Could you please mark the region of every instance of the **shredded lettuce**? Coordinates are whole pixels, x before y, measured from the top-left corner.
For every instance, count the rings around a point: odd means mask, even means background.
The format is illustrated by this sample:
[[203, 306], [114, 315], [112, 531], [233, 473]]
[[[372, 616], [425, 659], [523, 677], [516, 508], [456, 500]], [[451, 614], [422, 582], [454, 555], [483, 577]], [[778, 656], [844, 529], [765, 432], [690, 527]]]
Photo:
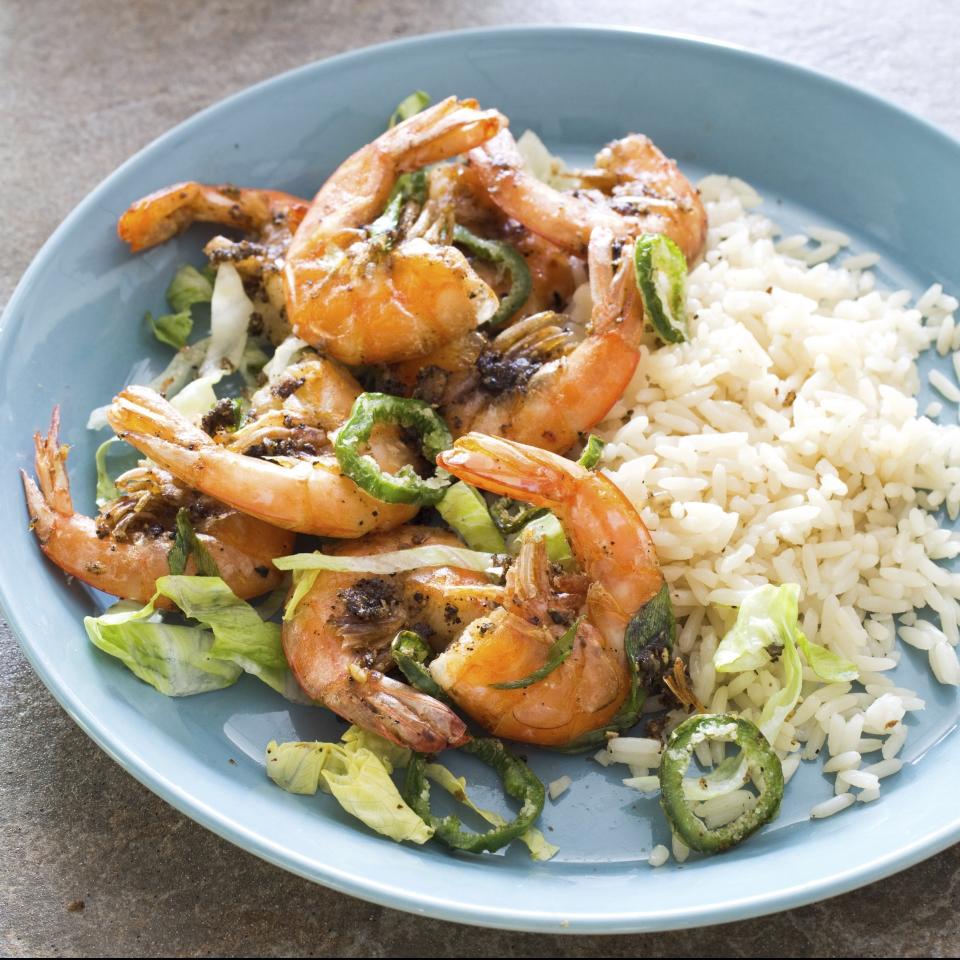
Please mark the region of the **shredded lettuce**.
[[574, 180], [567, 171], [565, 163], [558, 157], [551, 154], [542, 141], [534, 132], [528, 129], [517, 139], [517, 146], [528, 171], [536, 178], [558, 189], [568, 188]]
[[100, 507], [119, 496], [119, 491], [115, 484], [114, 480], [110, 475], [106, 462], [108, 450], [113, 444], [123, 442], [115, 436], [108, 439], [99, 445], [95, 454], [95, 462], [97, 475], [96, 494], [96, 504]]
[[213, 388], [228, 372], [223, 369], [213, 371], [207, 375], [199, 377], [186, 385], [176, 395], [169, 398], [172, 406], [185, 416], [190, 417], [202, 416], [218, 402], [218, 398]]
[[462, 481], [458, 481], [448, 488], [442, 499], [437, 503], [437, 510], [448, 525], [462, 538], [469, 548], [494, 553], [503, 553], [506, 549], [503, 537], [493, 522], [485, 502], [476, 489]]
[[826, 682], [841, 682], [857, 680], [859, 674], [855, 664], [840, 657], [825, 647], [808, 640], [801, 631], [797, 637], [797, 642], [806, 661], [820, 679]]
[[759, 727], [769, 742], [773, 743], [784, 721], [799, 701], [802, 687], [802, 665], [797, 645], [802, 634], [798, 624], [799, 585], [790, 583], [779, 586], [769, 584], [751, 591], [744, 599], [739, 609], [736, 621], [718, 646], [713, 659], [717, 672], [728, 673], [759, 669], [777, 659], [782, 659], [784, 675], [782, 688], [767, 700], [761, 714]]
[[371, 555], [357, 556], [330, 555], [318, 552], [299, 554], [276, 558], [273, 565], [281, 570], [304, 571], [309, 570], [379, 574], [389, 574], [433, 566], [450, 566], [483, 572], [493, 567], [494, 559], [492, 554], [464, 548], [439, 545], [429, 545]]
[[547, 554], [551, 562], [559, 564], [566, 568], [573, 567], [574, 559], [569, 542], [557, 517], [550, 512], [529, 522], [521, 531], [517, 538], [527, 535], [542, 537], [546, 540]]
[[387, 125], [389, 129], [417, 114], [431, 104], [431, 98], [425, 91], [417, 90], [401, 101], [391, 115]]
[[375, 736], [353, 727], [344, 736], [342, 743], [305, 742], [269, 743], [266, 753], [266, 769], [269, 777], [281, 788], [294, 793], [312, 795], [319, 789], [333, 795], [344, 810], [359, 819], [372, 829], [399, 842], [408, 841], [421, 844], [430, 839], [434, 832], [405, 802], [390, 776], [393, 768], [391, 761], [371, 748], [371, 744], [382, 746], [367, 738]]
[[177, 313], [188, 311], [193, 304], [210, 302], [213, 295], [214, 286], [210, 279], [196, 268], [190, 265], [184, 265], [178, 269], [166, 291], [166, 298], [172, 309]]
[[268, 381], [272, 383], [282, 377], [286, 369], [298, 359], [300, 354], [309, 346], [306, 341], [291, 335], [278, 345], [273, 356], [262, 368], [262, 373], [267, 377]]
[[157, 340], [179, 349], [185, 346], [193, 327], [193, 321], [189, 309], [180, 312], [162, 315], [155, 318], [149, 310], [145, 315], [145, 319]]
[[[220, 577], [170, 575], [158, 578], [154, 598], [139, 610], [113, 608], [100, 617], [85, 617], [84, 624], [92, 643], [123, 662], [140, 678], [168, 696], [185, 696], [232, 685], [245, 670], [294, 702], [310, 703], [290, 673], [283, 653], [279, 625], [263, 621], [255, 608], [236, 597]], [[158, 621], [155, 603], [161, 596], [173, 602], [187, 617], [199, 621], [199, 626], [170, 625]]]
[[274, 566], [281, 570], [294, 572], [294, 591], [287, 605], [284, 615], [285, 620], [291, 619], [303, 598], [312, 587], [320, 571], [344, 572], [387, 575], [432, 566], [451, 566], [483, 572], [492, 569], [495, 559], [492, 554], [463, 548], [433, 545], [363, 556], [334, 556], [318, 552], [292, 555], [273, 559]]
[[201, 378], [224, 370], [233, 371], [240, 367], [246, 345], [249, 321], [255, 307], [245, 293], [240, 275], [232, 264], [224, 263], [218, 269], [211, 301], [211, 335], [208, 349], [200, 369]]

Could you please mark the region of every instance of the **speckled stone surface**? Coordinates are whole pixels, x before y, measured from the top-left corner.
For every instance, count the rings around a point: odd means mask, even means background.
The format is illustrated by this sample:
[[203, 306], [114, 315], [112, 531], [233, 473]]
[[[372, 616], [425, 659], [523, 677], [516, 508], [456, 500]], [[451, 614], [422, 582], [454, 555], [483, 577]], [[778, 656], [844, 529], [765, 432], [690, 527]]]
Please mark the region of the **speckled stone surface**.
[[[899, 875], [843, 897], [759, 920], [661, 935], [570, 938], [492, 932], [409, 917], [309, 884], [248, 855], [184, 818], [129, 777], [78, 730], [35, 677], [5, 624], [0, 624], [0, 950], [3, 956], [609, 956], [957, 956], [960, 950], [960, 845]], [[960, 9], [952, 0], [864, 4], [850, 0], [764, 1], [704, 4], [543, 2], [417, 3], [410, 0], [320, 3], [229, 0], [147, 2], [96, 0], [4, 0], [0, 7], [0, 204], [6, 253], [0, 265], [0, 301], [5, 301], [36, 250], [70, 209], [121, 162], [166, 129], [221, 97], [275, 73], [340, 51], [399, 36], [466, 26], [520, 22], [616, 23], [705, 34], [809, 65], [869, 88], [960, 136], [960, 63], [956, 46]]]

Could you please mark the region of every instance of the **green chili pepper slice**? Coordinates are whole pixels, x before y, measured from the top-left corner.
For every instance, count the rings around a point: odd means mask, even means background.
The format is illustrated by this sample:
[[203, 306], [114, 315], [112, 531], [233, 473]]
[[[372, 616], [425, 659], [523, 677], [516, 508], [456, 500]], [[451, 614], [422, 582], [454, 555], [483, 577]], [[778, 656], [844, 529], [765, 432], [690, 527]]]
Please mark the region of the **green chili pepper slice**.
[[643, 234], [636, 242], [634, 250], [634, 262], [636, 281], [642, 297], [645, 313], [659, 337], [666, 343], [679, 343], [688, 339], [688, 327], [686, 309], [686, 290], [687, 264], [684, 255], [674, 242], [663, 234]]
[[216, 563], [197, 536], [190, 522], [188, 509], [182, 506], [176, 514], [174, 544], [168, 554], [168, 565], [170, 573], [174, 575], [182, 575], [185, 571], [188, 560], [192, 554], [196, 562], [198, 576], [220, 577], [220, 572]]
[[395, 239], [395, 233], [399, 225], [401, 215], [406, 204], [412, 202], [422, 205], [426, 200], [428, 192], [428, 182], [424, 169], [400, 175], [396, 182], [382, 214], [367, 226], [368, 233], [372, 239], [379, 239], [385, 247], [391, 246]]
[[487, 328], [496, 329], [507, 323], [520, 308], [529, 296], [532, 284], [530, 272], [523, 256], [513, 247], [503, 242], [480, 238], [461, 225], [455, 225], [453, 242], [466, 248], [470, 253], [479, 258], [503, 267], [509, 272], [511, 279], [511, 287], [508, 293], [500, 302], [498, 309], [486, 323]]
[[636, 724], [647, 695], [669, 667], [676, 636], [676, 625], [668, 588], [665, 582], [661, 588], [631, 619], [626, 629], [624, 641], [631, 686], [629, 694], [617, 713], [604, 728], [586, 733], [570, 743], [560, 748], [561, 752], [576, 752], [604, 745], [607, 732], [623, 732]]
[[[673, 731], [662, 755], [659, 773], [661, 788], [661, 804], [674, 832], [692, 849], [706, 853], [721, 852], [737, 844], [777, 816], [784, 791], [782, 765], [776, 753], [758, 728], [752, 723], [738, 716], [726, 714], [692, 715]], [[747, 774], [760, 793], [754, 806], [723, 827], [710, 829], [693, 812], [684, 791], [683, 780], [697, 744], [706, 741], [736, 742], [746, 762]]]
[[376, 423], [392, 423], [416, 430], [420, 437], [422, 454], [430, 463], [434, 463], [438, 454], [452, 444], [451, 434], [442, 419], [428, 404], [416, 399], [406, 399], [379, 393], [363, 393], [355, 400], [350, 416], [338, 433], [334, 443], [334, 451], [342, 473], [373, 497], [384, 502], [433, 505], [441, 499], [450, 480], [446, 473], [426, 479], [419, 477], [410, 465], [403, 466], [397, 474], [386, 473], [371, 456], [361, 455], [360, 448], [367, 442]]
[[524, 677], [515, 680], [489, 684], [492, 688], [504, 690], [512, 690], [526, 688], [543, 679], [564, 663], [569, 657], [572, 651], [577, 632], [584, 618], [581, 616], [559, 637], [553, 643], [542, 666]]
[[549, 513], [548, 508], [531, 506], [507, 497], [499, 497], [490, 504], [489, 511], [495, 525], [502, 534], [509, 534], [516, 533], [532, 520]]
[[591, 433], [581, 455], [577, 462], [581, 466], [589, 470], [595, 469], [601, 459], [604, 448], [606, 444], [601, 438]]
[[416, 631], [400, 630], [391, 643], [391, 653], [396, 664], [411, 686], [430, 696], [443, 701], [447, 700], [445, 692], [435, 681], [426, 666], [426, 661], [430, 654], [430, 648]]
[[464, 830], [458, 817], [450, 815], [441, 818], [433, 815], [430, 809], [430, 786], [424, 774], [426, 759], [423, 754], [413, 754], [408, 765], [402, 792], [405, 802], [427, 823], [434, 828], [434, 836], [452, 848], [472, 853], [491, 852], [501, 848], [528, 830], [542, 811], [545, 798], [544, 786], [523, 761], [509, 753], [500, 741], [494, 738], [480, 738], [472, 740], [461, 748], [491, 767], [498, 774], [506, 794], [522, 803], [520, 809], [513, 820], [481, 833]]

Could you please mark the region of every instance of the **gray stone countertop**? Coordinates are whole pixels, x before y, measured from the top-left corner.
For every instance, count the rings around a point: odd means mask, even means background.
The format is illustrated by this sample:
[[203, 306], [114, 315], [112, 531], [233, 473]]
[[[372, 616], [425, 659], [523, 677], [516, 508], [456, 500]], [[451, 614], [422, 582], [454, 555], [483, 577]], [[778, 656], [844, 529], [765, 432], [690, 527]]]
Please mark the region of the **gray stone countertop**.
[[[0, 951], [3, 955], [362, 956], [957, 956], [960, 950], [960, 846], [861, 891], [770, 917], [669, 934], [572, 938], [494, 932], [410, 917], [310, 884], [237, 849], [168, 807], [111, 761], [74, 725], [34, 675], [5, 624], [0, 624]], [[0, 11], [0, 187], [7, 255], [0, 265], [0, 302], [5, 302], [24, 269], [56, 225], [94, 185], [154, 137], [212, 102], [280, 71], [345, 50], [401, 36], [475, 25], [580, 22], [617, 24], [703, 34], [798, 62], [866, 87], [960, 136], [959, 7], [952, 2], [862, 3], [855, 0], [747, 0], [709, 4], [486, 0], [483, 4], [371, 0], [355, 3], [143, 0], [3, 0]]]

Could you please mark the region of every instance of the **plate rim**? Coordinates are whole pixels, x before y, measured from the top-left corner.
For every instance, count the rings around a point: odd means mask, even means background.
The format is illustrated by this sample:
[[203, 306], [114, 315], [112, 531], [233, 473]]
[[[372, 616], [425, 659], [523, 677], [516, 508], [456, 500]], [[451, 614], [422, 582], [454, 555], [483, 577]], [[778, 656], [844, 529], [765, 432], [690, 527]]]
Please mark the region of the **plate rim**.
[[[104, 728], [67, 682], [61, 682], [10, 607], [6, 580], [0, 576], [0, 608], [34, 671], [68, 715], [108, 756], [142, 784], [186, 816], [230, 842], [272, 864], [314, 882], [380, 905], [449, 921], [516, 931], [582, 934], [651, 932], [727, 922], [762, 916], [836, 896], [899, 872], [960, 841], [960, 813], [921, 839], [814, 883], [793, 884], [743, 902], [732, 898], [700, 908], [667, 911], [653, 918], [634, 912], [568, 914], [568, 921], [541, 910], [493, 907], [410, 892], [396, 885], [303, 855], [256, 832], [237, 819], [208, 806]], [[359, 47], [306, 63], [266, 78], [214, 102], [149, 141], [90, 190], [42, 244], [15, 287], [0, 319], [0, 352], [6, 347], [16, 328], [11, 319], [28, 298], [33, 279], [61, 237], [96, 204], [111, 182], [164, 142], [187, 135], [219, 110], [260, 94], [263, 89], [316, 69], [320, 64], [333, 66], [438, 41], [546, 34], [631, 36], [727, 50], [733, 56], [825, 85], [840, 88], [914, 124], [959, 151], [960, 140], [937, 125], [874, 92], [790, 60], [758, 52], [738, 44], [683, 32], [588, 24], [539, 25], [531, 24], [471, 28], [427, 33]]]

